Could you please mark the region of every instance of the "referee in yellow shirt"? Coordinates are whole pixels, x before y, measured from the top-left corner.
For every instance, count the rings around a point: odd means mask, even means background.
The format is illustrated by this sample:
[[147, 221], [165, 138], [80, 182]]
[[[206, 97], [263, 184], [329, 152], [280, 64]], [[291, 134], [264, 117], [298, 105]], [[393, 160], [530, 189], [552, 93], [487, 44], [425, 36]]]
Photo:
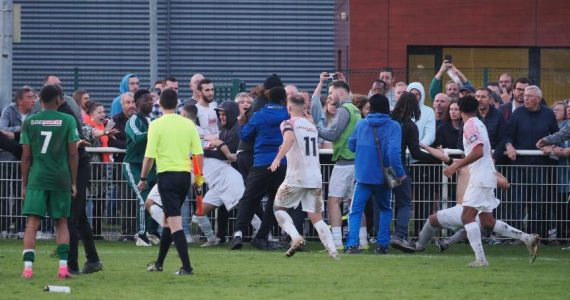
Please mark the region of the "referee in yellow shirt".
[[176, 107], [178, 103], [178, 95], [173, 89], [167, 89], [161, 93], [159, 103], [163, 112], [163, 116], [149, 124], [147, 144], [141, 172], [140, 182], [138, 184], [139, 189], [144, 189], [146, 185], [146, 178], [155, 160], [157, 165], [158, 181], [158, 189], [161, 197], [165, 219], [163, 231], [161, 237], [159, 253], [156, 261], [150, 263], [147, 267], [147, 271], [162, 271], [165, 258], [172, 242], [174, 242], [183, 266], [174, 274], [179, 275], [192, 275], [192, 268], [190, 263], [186, 238], [182, 226], [181, 208], [190, 188], [191, 176], [191, 154], [196, 155], [201, 169], [203, 165], [203, 151], [198, 132], [193, 122], [176, 114]]

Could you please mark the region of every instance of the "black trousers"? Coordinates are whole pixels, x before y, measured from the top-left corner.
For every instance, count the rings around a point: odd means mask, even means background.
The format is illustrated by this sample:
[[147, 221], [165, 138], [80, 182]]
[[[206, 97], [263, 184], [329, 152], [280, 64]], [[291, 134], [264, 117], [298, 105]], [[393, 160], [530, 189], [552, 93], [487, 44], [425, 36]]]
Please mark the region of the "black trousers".
[[87, 262], [98, 262], [99, 260], [98, 254], [95, 245], [92, 231], [86, 213], [86, 191], [89, 183], [90, 171], [90, 163], [81, 164], [78, 168], [76, 183], [77, 193], [76, 197], [72, 200], [71, 211], [71, 217], [68, 222], [68, 228], [70, 236], [70, 249], [68, 259], [68, 266], [73, 269], [78, 270], [78, 247], [79, 239], [82, 240], [86, 256]]
[[269, 171], [268, 166], [253, 167], [248, 174], [245, 184], [245, 192], [239, 204], [235, 231], [240, 231], [245, 232], [256, 210], [260, 205], [262, 199], [267, 193], [268, 199], [267, 205], [262, 220], [261, 226], [255, 238], [266, 238], [276, 221], [273, 211], [273, 205], [275, 196], [278, 188], [285, 178], [286, 166], [282, 165], [274, 172]]

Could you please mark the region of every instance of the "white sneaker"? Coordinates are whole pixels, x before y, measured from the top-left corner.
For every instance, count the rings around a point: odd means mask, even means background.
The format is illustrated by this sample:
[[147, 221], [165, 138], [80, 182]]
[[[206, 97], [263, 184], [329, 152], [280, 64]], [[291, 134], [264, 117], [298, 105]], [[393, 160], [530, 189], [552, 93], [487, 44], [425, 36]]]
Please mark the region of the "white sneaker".
[[467, 267], [472, 268], [486, 267], [490, 265], [489, 264], [488, 261], [484, 260], [486, 261], [479, 260], [475, 260], [467, 265]]
[[215, 246], [220, 244], [220, 238], [216, 237], [212, 240], [209, 240], [205, 243], [200, 246], [202, 247], [208, 247]]
[[538, 254], [538, 249], [540, 238], [541, 237], [537, 234], [530, 234], [530, 240], [527, 242], [525, 242], [527, 249], [529, 253], [529, 262], [533, 264]]
[[137, 234], [135, 234], [136, 246], [143, 247], [148, 247], [152, 246], [152, 245], [146, 236]]
[[292, 238], [291, 245], [290, 247], [285, 254], [286, 257], [292, 257], [301, 246], [305, 245], [305, 241], [303, 237], [301, 236], [300, 236], [296, 238]]
[[157, 235], [151, 234], [147, 232], [146, 235], [146, 236], [153, 246], [154, 245], [158, 245], [160, 242], [160, 240]]
[[193, 236], [189, 235], [184, 236], [186, 237], [187, 244], [190, 244], [194, 242], [192, 237]]

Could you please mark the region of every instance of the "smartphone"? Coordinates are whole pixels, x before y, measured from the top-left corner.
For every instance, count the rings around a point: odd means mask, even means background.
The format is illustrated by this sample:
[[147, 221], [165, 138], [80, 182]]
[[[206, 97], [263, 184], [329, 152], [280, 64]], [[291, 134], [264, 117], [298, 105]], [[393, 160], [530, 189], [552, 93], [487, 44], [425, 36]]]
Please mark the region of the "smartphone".
[[445, 54], [444, 61], [445, 59], [448, 63], [452, 63], [452, 55], [448, 55], [450, 54], [446, 55]]
[[329, 79], [333, 81], [337, 81], [338, 79], [338, 77], [336, 73], [332, 72], [330, 73], [329, 74]]

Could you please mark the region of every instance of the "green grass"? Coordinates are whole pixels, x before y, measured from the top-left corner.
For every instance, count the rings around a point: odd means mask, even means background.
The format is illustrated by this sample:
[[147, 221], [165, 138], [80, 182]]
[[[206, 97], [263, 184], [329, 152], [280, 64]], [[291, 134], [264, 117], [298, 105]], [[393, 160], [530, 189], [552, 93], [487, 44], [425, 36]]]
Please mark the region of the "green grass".
[[[536, 263], [528, 264], [526, 248], [522, 246], [485, 246], [490, 267], [481, 269], [469, 269], [465, 266], [474, 258], [468, 245], [458, 245], [441, 254], [430, 247], [423, 253], [410, 255], [391, 249], [388, 256], [377, 256], [371, 253], [356, 255], [342, 255], [342, 261], [331, 261], [318, 243], [309, 243], [309, 252], [300, 252], [288, 259], [283, 256], [284, 251], [270, 252], [261, 252], [247, 246], [240, 251], [230, 251], [225, 247], [204, 249], [194, 246], [189, 247], [195, 275], [178, 278], [172, 274], [180, 266], [175, 248], [171, 248], [162, 273], [149, 273], [145, 271], [145, 264], [155, 259], [158, 247], [140, 248], [131, 243], [111, 242], [98, 242], [97, 246], [104, 266], [104, 271], [63, 281], [56, 279], [57, 260], [48, 256], [54, 248], [53, 242], [40, 241], [38, 245], [33, 280], [24, 280], [20, 276], [23, 265], [21, 259], [22, 241], [0, 240], [0, 299], [243, 299], [488, 299], [568, 299], [570, 295], [570, 252], [561, 250], [560, 246], [542, 247]], [[71, 294], [46, 293], [41, 290], [46, 285], [65, 285], [71, 287]]]

